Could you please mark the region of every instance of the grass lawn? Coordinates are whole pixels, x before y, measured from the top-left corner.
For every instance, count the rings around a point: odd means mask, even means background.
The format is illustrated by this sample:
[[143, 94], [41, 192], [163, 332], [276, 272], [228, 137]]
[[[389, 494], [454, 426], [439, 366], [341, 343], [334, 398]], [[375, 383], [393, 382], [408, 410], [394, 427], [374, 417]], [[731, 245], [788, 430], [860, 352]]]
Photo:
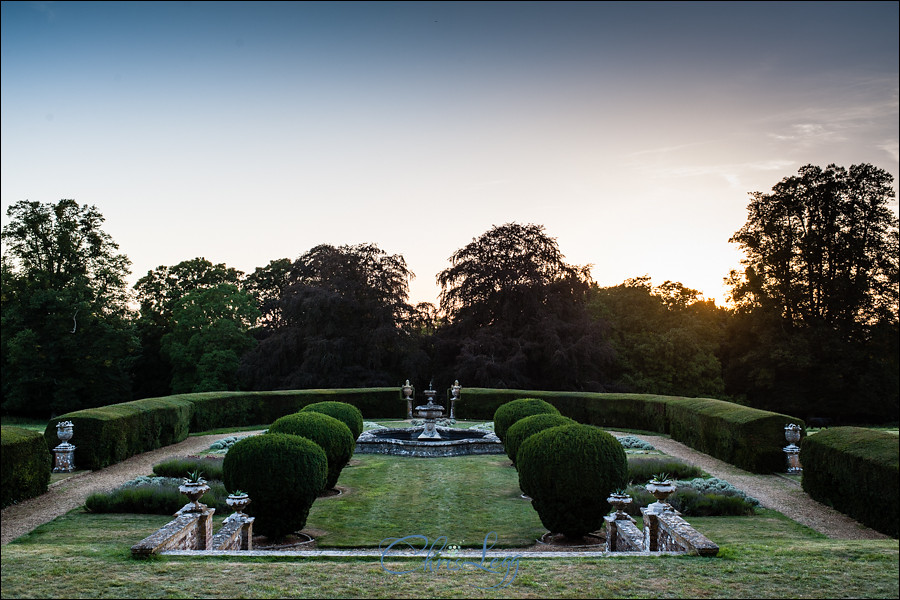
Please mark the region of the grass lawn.
[[[896, 598], [898, 594], [898, 540], [858, 541], [831, 540], [770, 510], [751, 517], [714, 517], [689, 519], [696, 528], [721, 546], [720, 557], [639, 557], [534, 559], [519, 556], [510, 586], [488, 590], [502, 581], [502, 575], [443, 569], [426, 573], [422, 559], [391, 559], [384, 562], [393, 571], [410, 570], [402, 575], [388, 573], [377, 558], [230, 558], [157, 557], [149, 560], [132, 559], [129, 547], [168, 521], [170, 517], [142, 515], [92, 515], [77, 509], [2, 548], [2, 598], [111, 598], [329, 598], [352, 597], [399, 598], [445, 597], [464, 598], [531, 598], [554, 597], [593, 598], [667, 597], [796, 598]], [[497, 531], [500, 546], [529, 545], [543, 530], [528, 502], [518, 498], [516, 474], [503, 456], [415, 459], [358, 454], [340, 477], [339, 486], [351, 488], [346, 495], [316, 501], [306, 527], [322, 531], [321, 546], [377, 546], [381, 538], [415, 534], [448, 537], [448, 543], [480, 547], [486, 532]], [[510, 558], [516, 554], [507, 547], [496, 552]]]

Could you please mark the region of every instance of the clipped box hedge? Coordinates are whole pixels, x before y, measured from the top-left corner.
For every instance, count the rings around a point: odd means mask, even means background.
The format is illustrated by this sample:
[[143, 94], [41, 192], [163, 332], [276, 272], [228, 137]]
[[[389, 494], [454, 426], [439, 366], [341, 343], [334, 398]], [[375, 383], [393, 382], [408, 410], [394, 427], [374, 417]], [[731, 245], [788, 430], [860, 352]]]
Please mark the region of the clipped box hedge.
[[[56, 422], [70, 419], [75, 425], [76, 467], [94, 469], [118, 462], [130, 456], [183, 440], [188, 432], [268, 424], [285, 415], [297, 412], [309, 404], [326, 401], [344, 402], [357, 407], [366, 418], [406, 418], [406, 404], [399, 386], [387, 388], [323, 389], [253, 392], [215, 392], [187, 394], [137, 401], [74, 412], [58, 417], [48, 425], [45, 435], [50, 448], [58, 443], [55, 430]], [[664, 433], [694, 448], [753, 472], [783, 471], [784, 426], [792, 422], [802, 426], [804, 422], [796, 418], [713, 399], [684, 398], [639, 394], [613, 394], [477, 388], [463, 388], [456, 410], [457, 417], [465, 419], [491, 420], [499, 405], [521, 398], [539, 398], [555, 406], [561, 414], [580, 422], [606, 428], [636, 429]]]
[[179, 395], [162, 398], [151, 398], [72, 412], [50, 420], [44, 433], [47, 446], [51, 448], [59, 444], [56, 426], [61, 421], [71, 421], [73, 425], [73, 438], [69, 441], [76, 447], [74, 458], [76, 468], [93, 470], [117, 463], [134, 455], [182, 441], [188, 436], [193, 404]]
[[0, 462], [2, 474], [2, 482], [0, 486], [3, 508], [17, 502], [44, 494], [49, 484], [52, 466], [52, 455], [40, 432], [9, 426], [2, 426], [0, 434], [2, 449]]
[[218, 428], [248, 426], [271, 423], [283, 416], [297, 412], [309, 404], [326, 401], [344, 402], [355, 406], [367, 417], [390, 417], [405, 418], [406, 406], [399, 387], [386, 388], [322, 389], [252, 392], [215, 392], [188, 394], [180, 396], [192, 402], [194, 409], [190, 424], [190, 431], [206, 431]]
[[792, 422], [804, 427], [804, 422], [794, 417], [714, 399], [674, 397], [642, 394], [616, 394], [463, 388], [456, 413], [463, 418], [490, 419], [497, 406], [519, 398], [540, 398], [555, 406], [563, 415], [580, 422], [606, 428], [638, 429], [670, 434], [672, 438], [698, 450], [752, 472], [767, 473], [786, 469], [784, 426]]
[[506, 390], [483, 388], [463, 388], [456, 410], [457, 416], [467, 419], [492, 419], [495, 411], [502, 404], [521, 398], [540, 398], [555, 406], [562, 414], [579, 422], [610, 428], [618, 427], [667, 433], [666, 406], [669, 397], [643, 394], [605, 394], [601, 393], [519, 390]]
[[800, 458], [803, 469], [802, 487], [811, 497], [845, 514], [878, 531], [898, 538], [898, 526], [898, 464], [900, 457], [900, 437], [891, 433], [855, 427], [836, 427], [823, 430], [802, 440]]
[[98, 469], [121, 461], [134, 455], [184, 440], [191, 431], [205, 431], [220, 428], [268, 424], [285, 415], [295, 413], [308, 404], [325, 401], [338, 401], [352, 404], [368, 415], [397, 415], [399, 419], [405, 417], [405, 403], [398, 388], [329, 389], [255, 392], [212, 392], [175, 395], [161, 398], [152, 398], [78, 411], [59, 416], [49, 422], [44, 434], [48, 447], [55, 447], [59, 442], [55, 425], [61, 421], [72, 421], [74, 426], [75, 464], [78, 469]]
[[782, 449], [788, 444], [785, 438], [784, 427], [792, 422], [806, 429], [802, 420], [786, 415], [740, 405], [720, 400], [699, 398], [669, 398], [666, 405], [666, 413], [671, 437], [697, 450], [749, 471], [759, 473], [782, 472], [786, 470], [786, 457]]

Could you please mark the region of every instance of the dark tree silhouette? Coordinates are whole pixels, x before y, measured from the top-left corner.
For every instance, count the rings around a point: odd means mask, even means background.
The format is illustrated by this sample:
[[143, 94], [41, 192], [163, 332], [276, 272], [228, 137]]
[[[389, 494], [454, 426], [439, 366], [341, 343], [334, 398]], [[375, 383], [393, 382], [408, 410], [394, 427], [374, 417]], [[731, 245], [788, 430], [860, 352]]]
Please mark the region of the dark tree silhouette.
[[589, 267], [576, 267], [566, 263], [555, 239], [546, 235], [543, 226], [510, 223], [493, 228], [450, 256], [451, 266], [436, 276], [441, 288], [441, 308], [447, 323], [437, 333], [436, 359], [442, 379], [458, 378], [467, 384], [494, 387], [532, 387], [540, 389], [602, 389], [606, 379], [604, 371], [610, 364], [612, 350], [604, 336], [605, 325], [589, 316], [585, 305], [590, 287]]
[[738, 311], [730, 326], [723, 354], [727, 392], [744, 397], [753, 405], [787, 412], [803, 417], [821, 417], [847, 421], [897, 421], [900, 389], [898, 382], [898, 217], [888, 206], [895, 196], [892, 175], [867, 163], [846, 168], [830, 165], [824, 169], [809, 164], [774, 186], [771, 193], [753, 192], [746, 224], [732, 238], [746, 253], [742, 272], [732, 271], [729, 280]]
[[407, 376], [402, 373], [416, 362], [417, 342], [406, 320], [415, 311], [407, 304], [409, 279], [413, 277], [401, 255], [389, 255], [371, 243], [351, 246], [319, 245], [294, 261], [287, 278], [287, 284], [276, 308], [281, 320], [261, 330], [259, 346], [245, 356], [241, 370], [242, 379], [253, 389], [281, 389], [319, 387], [354, 387], [380, 385], [397, 385]]
[[65, 199], [55, 204], [21, 201], [9, 207], [1, 236], [5, 249], [2, 268], [2, 390], [4, 411], [46, 417], [51, 414], [131, 400], [129, 368], [137, 347], [127, 305], [129, 294], [125, 281], [131, 263], [101, 226], [104, 219], [95, 206], [78, 205], [74, 200]]

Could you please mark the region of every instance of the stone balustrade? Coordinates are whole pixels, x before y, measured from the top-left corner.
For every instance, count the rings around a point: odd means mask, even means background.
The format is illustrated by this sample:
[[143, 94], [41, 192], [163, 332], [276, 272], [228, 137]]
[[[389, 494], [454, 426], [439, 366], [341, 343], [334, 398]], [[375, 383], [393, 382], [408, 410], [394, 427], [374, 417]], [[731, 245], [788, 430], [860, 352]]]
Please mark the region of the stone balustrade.
[[642, 507], [643, 521], [643, 531], [637, 527], [633, 519], [618, 517], [614, 514], [605, 517], [606, 523], [606, 552], [681, 552], [715, 557], [719, 549], [716, 544], [697, 531], [674, 510], [655, 512]]
[[177, 513], [174, 519], [152, 534], [133, 546], [131, 550], [133, 556], [146, 556], [174, 550], [252, 550], [252, 526], [254, 518], [243, 515], [234, 514], [227, 518], [217, 534], [213, 536], [212, 517], [215, 512], [215, 508], [206, 508], [201, 511], [188, 511], [183, 509]]

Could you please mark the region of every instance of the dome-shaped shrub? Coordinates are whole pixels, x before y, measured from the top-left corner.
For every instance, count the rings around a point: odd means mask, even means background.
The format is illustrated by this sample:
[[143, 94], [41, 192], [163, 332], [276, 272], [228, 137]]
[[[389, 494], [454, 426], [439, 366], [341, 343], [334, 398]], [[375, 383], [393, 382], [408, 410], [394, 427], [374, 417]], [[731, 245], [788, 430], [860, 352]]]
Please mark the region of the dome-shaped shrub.
[[248, 494], [252, 500], [246, 512], [257, 519], [254, 524], [255, 531], [273, 539], [278, 539], [304, 528], [311, 507], [317, 496], [323, 488], [327, 472], [327, 459], [325, 453], [319, 445], [303, 437], [278, 433], [269, 433], [243, 439], [235, 443], [224, 459], [224, 482], [227, 489], [233, 491], [240, 489]]
[[504, 447], [511, 460], [515, 463], [517, 453], [522, 443], [530, 436], [540, 431], [556, 426], [577, 424], [577, 422], [569, 418], [558, 414], [545, 413], [525, 417], [515, 422], [508, 428], [504, 442]]
[[506, 403], [497, 408], [494, 415], [494, 431], [501, 441], [505, 443], [505, 436], [509, 427], [517, 421], [525, 417], [537, 414], [560, 414], [558, 410], [552, 405], [543, 400], [534, 398], [521, 398]]
[[349, 428], [342, 422], [325, 414], [311, 411], [296, 413], [279, 418], [269, 428], [269, 433], [281, 433], [301, 436], [311, 440], [320, 446], [324, 450], [328, 460], [328, 474], [322, 490], [334, 488], [342, 470], [348, 463], [355, 448], [355, 440]]
[[625, 486], [627, 482], [627, 461], [625, 451], [612, 435], [593, 426], [578, 424], [548, 428], [529, 437], [520, 445], [517, 457], [519, 484], [524, 493], [532, 498], [532, 504], [543, 524], [551, 532], [577, 538], [601, 528], [604, 515], [611, 510], [606, 500], [610, 493]]
[[361, 411], [356, 407], [347, 403], [335, 401], [324, 401], [307, 405], [302, 408], [300, 412], [310, 411], [324, 414], [336, 418], [348, 426], [352, 433], [355, 441], [363, 431], [363, 417]]

